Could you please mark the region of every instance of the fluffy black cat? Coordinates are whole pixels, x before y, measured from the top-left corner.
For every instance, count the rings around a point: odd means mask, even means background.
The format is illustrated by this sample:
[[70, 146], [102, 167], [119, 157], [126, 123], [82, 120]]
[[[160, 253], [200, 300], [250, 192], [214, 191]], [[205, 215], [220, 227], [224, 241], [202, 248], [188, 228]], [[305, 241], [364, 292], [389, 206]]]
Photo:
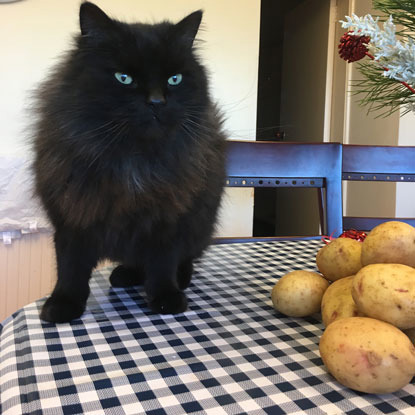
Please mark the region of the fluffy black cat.
[[127, 24], [110, 18], [94, 4], [85, 1], [80, 8], [81, 34], [77, 37], [75, 47], [39, 88], [38, 119], [34, 144], [35, 155], [34, 166], [36, 190], [55, 229], [54, 241], [56, 250], [58, 279], [52, 294], [43, 306], [41, 319], [52, 322], [67, 322], [82, 315], [89, 293], [89, 278], [99, 259], [108, 258], [120, 263], [109, 278], [113, 286], [126, 286], [144, 284], [149, 306], [157, 313], [181, 313], [188, 307], [184, 289], [190, 284], [194, 259], [200, 256], [210, 242], [223, 189], [225, 173], [225, 137], [221, 129], [221, 118], [208, 93], [206, 72], [195, 55], [193, 45], [202, 17], [202, 11], [194, 12], [176, 24], [165, 22], [157, 24]]

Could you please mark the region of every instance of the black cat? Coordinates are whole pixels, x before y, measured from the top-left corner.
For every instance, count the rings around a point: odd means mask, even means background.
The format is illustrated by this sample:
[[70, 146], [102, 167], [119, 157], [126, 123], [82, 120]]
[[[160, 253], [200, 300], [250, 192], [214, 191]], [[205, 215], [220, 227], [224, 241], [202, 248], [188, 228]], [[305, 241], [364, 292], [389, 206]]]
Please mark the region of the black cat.
[[58, 281], [51, 296], [42, 307], [41, 319], [52, 322], [66, 322], [83, 315], [89, 292], [89, 277], [99, 258], [109, 258], [122, 264], [113, 270], [110, 280], [113, 286], [125, 286], [143, 283], [151, 309], [159, 313], [180, 313], [187, 309], [187, 300], [183, 291], [190, 283], [194, 259], [200, 256], [210, 242], [222, 193], [225, 174], [225, 137], [222, 131], [220, 115], [209, 97], [206, 73], [194, 52], [193, 44], [202, 16], [202, 11], [196, 11], [176, 24], [165, 22], [157, 24], [127, 24], [110, 18], [94, 4], [85, 1], [80, 8], [81, 35], [77, 36], [74, 48], [40, 87], [37, 109], [39, 115], [34, 143], [35, 156], [34, 167], [36, 190], [55, 229]]

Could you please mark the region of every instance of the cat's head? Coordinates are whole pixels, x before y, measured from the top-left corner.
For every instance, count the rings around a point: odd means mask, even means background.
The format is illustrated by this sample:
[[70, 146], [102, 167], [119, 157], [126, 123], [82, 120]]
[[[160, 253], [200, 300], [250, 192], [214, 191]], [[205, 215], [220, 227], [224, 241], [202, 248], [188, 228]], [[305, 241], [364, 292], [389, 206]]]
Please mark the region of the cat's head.
[[176, 24], [165, 22], [154, 24], [127, 24], [110, 18], [102, 10], [92, 3], [84, 2], [80, 9], [80, 19], [81, 35], [78, 39], [78, 49], [76, 54], [77, 68], [72, 72], [73, 80], [72, 88], [80, 88], [83, 102], [87, 102], [96, 119], [121, 121], [128, 124], [130, 130], [137, 131], [138, 136], [147, 137], [159, 137], [180, 126], [188, 117], [197, 123], [197, 115], [208, 105], [207, 81], [205, 72], [194, 54], [193, 45], [202, 17], [202, 11], [196, 11]]

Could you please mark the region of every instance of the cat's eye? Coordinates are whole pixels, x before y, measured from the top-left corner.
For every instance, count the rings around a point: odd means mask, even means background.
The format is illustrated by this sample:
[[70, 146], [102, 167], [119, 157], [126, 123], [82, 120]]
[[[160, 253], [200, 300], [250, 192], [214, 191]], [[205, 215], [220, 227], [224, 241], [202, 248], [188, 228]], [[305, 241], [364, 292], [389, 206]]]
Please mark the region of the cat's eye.
[[181, 83], [182, 81], [182, 74], [178, 74], [171, 76], [168, 80], [168, 84], [174, 86], [175, 86]]
[[114, 75], [117, 80], [121, 83], [126, 85], [130, 85], [133, 81], [133, 78], [129, 75], [124, 73], [118, 72], [117, 71]]

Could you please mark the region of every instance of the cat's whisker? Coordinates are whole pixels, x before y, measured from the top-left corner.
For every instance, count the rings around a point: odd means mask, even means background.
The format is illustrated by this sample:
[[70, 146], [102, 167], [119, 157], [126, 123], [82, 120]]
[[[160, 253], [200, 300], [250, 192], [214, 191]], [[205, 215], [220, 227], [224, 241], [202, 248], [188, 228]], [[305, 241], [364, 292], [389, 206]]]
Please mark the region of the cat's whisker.
[[181, 123], [181, 127], [186, 134], [193, 140], [194, 140], [194, 133], [195, 132], [191, 131], [190, 127], [183, 123], [182, 125]]
[[[103, 129], [109, 131], [116, 128], [120, 124], [110, 121], [94, 129], [86, 131], [80, 132], [79, 133], [75, 131], [70, 134], [66, 135], [65, 133], [62, 134], [63, 140], [68, 143], [78, 143], [82, 137], [83, 140], [84, 138], [91, 139], [103, 134]], [[62, 133], [60, 132], [67, 129], [71, 131], [73, 120], [71, 123], [67, 123], [67, 125], [62, 125], [57, 129], [56, 129], [58, 133]]]
[[192, 125], [196, 128], [199, 134], [202, 133], [207, 133], [205, 134], [214, 133], [215, 131], [215, 129], [211, 127], [209, 127], [205, 125], [193, 120], [189, 117], [186, 118], [185, 123]]
[[[259, 127], [255, 129], [238, 129], [230, 131], [230, 135], [235, 138], [245, 138], [249, 135], [255, 137], [257, 133], [261, 133], [278, 129], [283, 129], [289, 126], [289, 124], [278, 124], [274, 125], [270, 125], [265, 127]], [[196, 111], [186, 110], [187, 119], [189, 122], [198, 124], [198, 128], [204, 128], [204, 126], [194, 121], [196, 120], [199, 121], [199, 120], [203, 122], [205, 120], [200, 116], [200, 112]]]
[[73, 137], [78, 138], [84, 137], [89, 138], [94, 138], [104, 133], [103, 132], [102, 130], [105, 130], [105, 134], [106, 133], [117, 130], [120, 124], [119, 122], [110, 121], [110, 122], [104, 124], [94, 129], [83, 132], [84, 133], [77, 134]]
[[[118, 130], [124, 125], [128, 123], [125, 119], [123, 122], [109, 122], [104, 124], [99, 128], [106, 129], [105, 133], [97, 128], [94, 133], [95, 134], [90, 134], [88, 131], [83, 134], [76, 134], [65, 138], [65, 141], [71, 143], [76, 144], [84, 149], [83, 154], [93, 154], [98, 153], [94, 160], [100, 157], [106, 149], [102, 149], [102, 140], [106, 140], [106, 138], [112, 134], [116, 135]], [[97, 139], [98, 136], [101, 139]]]
[[[92, 166], [108, 149], [110, 147], [122, 136], [124, 135], [124, 133], [128, 128], [128, 123], [129, 122], [125, 121], [124, 122], [118, 125], [117, 124], [118, 132], [116, 128], [115, 131], [110, 131], [112, 132], [116, 132], [114, 135], [108, 142], [105, 146], [100, 145], [100, 150], [92, 160], [88, 166], [88, 169], [92, 167]], [[109, 135], [108, 133], [106, 137], [110, 136]]]
[[107, 128], [116, 126], [118, 124], [113, 120], [111, 120], [90, 130], [86, 131], [82, 134], [80, 135], [89, 135], [92, 133], [94, 133], [103, 130]]
[[[70, 117], [70, 121], [66, 123], [62, 124], [61, 124], [56, 128], [61, 129], [67, 129], [68, 127], [72, 127], [77, 125], [78, 119], [82, 117], [82, 114], [79, 114], [79, 111], [75, 110], [66, 110], [64, 115], [69, 115]], [[86, 134], [98, 130], [103, 129], [114, 123], [114, 120], [110, 120], [90, 130], [83, 131], [82, 134]]]
[[181, 124], [189, 128], [192, 132], [199, 134], [203, 134], [203, 133], [207, 132], [208, 128], [204, 128], [204, 126], [203, 125], [199, 125], [198, 123], [193, 121], [188, 118], [184, 120], [185, 121]]
[[189, 125], [183, 124], [181, 126], [183, 130], [187, 135], [192, 140], [197, 142], [199, 137], [200, 137], [203, 135], [199, 132], [197, 132], [190, 127]]

